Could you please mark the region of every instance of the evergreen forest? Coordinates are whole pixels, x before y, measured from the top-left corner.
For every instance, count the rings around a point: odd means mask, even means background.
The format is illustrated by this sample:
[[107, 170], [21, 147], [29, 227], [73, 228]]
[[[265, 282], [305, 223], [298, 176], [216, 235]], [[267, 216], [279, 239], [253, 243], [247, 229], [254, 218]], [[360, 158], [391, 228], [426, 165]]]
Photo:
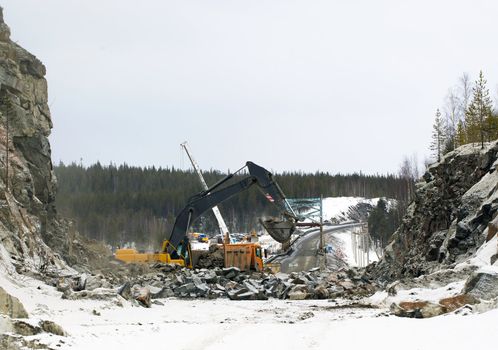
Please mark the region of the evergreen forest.
[[[73, 163], [68, 165], [61, 163], [54, 167], [58, 181], [57, 207], [60, 214], [73, 220], [78, 230], [88, 237], [104, 241], [113, 246], [120, 246], [134, 241], [139, 248], [153, 249], [169, 234], [176, 216], [185, 205], [189, 197], [203, 190], [195, 172], [169, 168], [141, 167], [122, 165], [102, 165], [98, 163], [88, 167]], [[339, 196], [385, 197], [398, 199], [402, 202], [407, 200], [413, 187], [413, 179], [395, 175], [332, 174], [321, 172], [311, 174], [299, 172], [286, 172], [279, 174], [274, 177], [288, 198], [330, 197]], [[258, 217], [274, 214], [272, 206], [256, 187], [254, 187], [228, 200], [219, 206], [222, 214], [231, 232], [248, 232], [254, 229], [259, 230]], [[193, 224], [192, 229], [212, 235], [218, 233], [217, 225], [213, 214], [209, 211]], [[202, 173], [208, 185], [214, 184], [227, 175], [218, 171], [211, 170]], [[245, 174], [235, 175], [231, 182], [239, 181]]]

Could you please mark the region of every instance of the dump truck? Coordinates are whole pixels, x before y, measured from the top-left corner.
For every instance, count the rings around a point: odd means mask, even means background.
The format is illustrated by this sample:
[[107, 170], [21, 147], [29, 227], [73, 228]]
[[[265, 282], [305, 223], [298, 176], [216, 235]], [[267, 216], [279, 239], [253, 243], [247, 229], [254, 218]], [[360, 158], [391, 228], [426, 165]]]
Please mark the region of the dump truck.
[[[236, 172], [228, 175], [209, 188], [200, 192], [189, 199], [187, 204], [180, 212], [176, 218], [172, 231], [167, 239], [163, 241], [161, 252], [154, 253], [141, 253], [127, 249], [121, 249], [116, 252], [115, 258], [126, 262], [160, 262], [173, 263], [192, 268], [194, 263], [188, 235], [188, 231], [193, 222], [210, 209], [228, 199], [247, 190], [256, 185], [268, 201], [279, 209], [280, 218], [275, 217], [259, 220], [273, 239], [281, 243], [287, 242], [296, 228], [296, 224], [299, 219], [288, 202], [282, 190], [275, 181], [271, 172], [252, 162], [248, 161], [245, 166], [241, 168]], [[261, 247], [255, 243], [247, 243], [245, 244], [225, 244], [225, 266], [236, 266], [244, 270], [248, 268], [262, 270], [262, 262]], [[247, 168], [247, 174], [241, 179], [233, 183], [229, 183], [236, 174], [240, 173]]]
[[230, 244], [224, 244], [224, 257], [225, 267], [236, 267], [243, 271], [255, 270], [256, 271], [262, 271], [263, 267], [262, 253], [262, 249], [260, 245], [256, 243], [234, 243]]

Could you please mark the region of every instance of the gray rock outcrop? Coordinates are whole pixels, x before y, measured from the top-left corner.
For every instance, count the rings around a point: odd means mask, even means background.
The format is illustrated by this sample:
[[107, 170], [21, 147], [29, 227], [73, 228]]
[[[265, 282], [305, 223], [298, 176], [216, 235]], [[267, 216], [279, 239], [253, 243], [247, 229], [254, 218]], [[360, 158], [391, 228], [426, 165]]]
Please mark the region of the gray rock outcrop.
[[498, 210], [498, 140], [485, 145], [484, 149], [472, 144], [465, 145], [445, 155], [441, 162], [431, 165], [421, 181], [416, 184], [416, 195], [414, 200], [409, 206], [406, 214], [399, 228], [393, 235], [390, 243], [386, 248], [384, 258], [374, 267], [370, 268], [372, 275], [380, 280], [389, 281], [406, 277], [415, 277], [431, 273], [451, 266], [474, 254], [485, 241], [488, 224], [496, 217]]
[[56, 182], [52, 168], [48, 138], [52, 125], [50, 113], [48, 106], [47, 83], [44, 77], [46, 68], [38, 59], [10, 39], [10, 28], [4, 23], [2, 9], [0, 9], [0, 239], [4, 247], [17, 265], [29, 266], [39, 270], [51, 265], [62, 265], [62, 263], [45, 243], [46, 242], [64, 247], [63, 240], [55, 238], [60, 235], [54, 234], [56, 225], [55, 218], [56, 213], [54, 205]]
[[478, 272], [471, 275], [464, 286], [463, 293], [467, 294], [479, 299], [486, 300], [490, 300], [498, 298], [498, 275], [494, 274]]
[[27, 318], [28, 315], [23, 305], [17, 298], [12, 296], [5, 291], [1, 286], [0, 289], [0, 314], [8, 316], [11, 318]]
[[[26, 270], [45, 273], [52, 268], [59, 270], [68, 262], [72, 265], [99, 262], [109, 257], [101, 247], [77, 235], [71, 223], [58, 217], [55, 206], [56, 178], [52, 168], [50, 144], [48, 140], [52, 126], [51, 114], [48, 105], [47, 82], [45, 78], [46, 68], [39, 59], [11, 40], [9, 27], [3, 22], [3, 12], [0, 7], [0, 241], [8, 256], [0, 253], [0, 259], [8, 260], [20, 273]], [[93, 245], [95, 249], [88, 249], [88, 244]]]

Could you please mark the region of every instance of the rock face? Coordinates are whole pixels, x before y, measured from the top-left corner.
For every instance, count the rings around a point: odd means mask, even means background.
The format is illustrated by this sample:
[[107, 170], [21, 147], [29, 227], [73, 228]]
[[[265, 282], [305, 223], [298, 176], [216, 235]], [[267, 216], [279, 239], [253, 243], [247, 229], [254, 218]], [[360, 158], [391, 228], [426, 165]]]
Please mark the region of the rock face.
[[63, 241], [56, 233], [58, 224], [55, 219], [56, 213], [54, 204], [56, 181], [52, 168], [48, 138], [52, 125], [48, 104], [47, 83], [44, 77], [46, 68], [37, 58], [10, 40], [10, 30], [3, 20], [3, 13], [0, 8], [0, 205], [0, 238], [4, 247], [17, 264], [30, 265], [34, 268], [43, 269], [47, 265], [62, 264], [42, 240], [54, 246], [64, 247]]
[[405, 277], [415, 277], [433, 272], [459, 262], [473, 254], [486, 240], [485, 230], [498, 212], [498, 140], [486, 145], [484, 149], [477, 145], [465, 145], [446, 155], [441, 161], [429, 167], [421, 182], [416, 185], [417, 189], [415, 198], [408, 208], [407, 213], [401, 225], [395, 233], [386, 249], [385, 256], [373, 270], [377, 278], [389, 281]]
[[467, 281], [464, 287], [463, 292], [467, 294], [476, 298], [487, 300], [491, 300], [498, 297], [498, 274], [492, 274], [479, 272], [471, 275]]
[[24, 307], [20, 301], [16, 298], [7, 293], [1, 286], [0, 289], [0, 314], [8, 316], [11, 318], [27, 318], [28, 315]]
[[[18, 270], [46, 271], [51, 267], [59, 268], [65, 265], [60, 256], [70, 263], [85, 263], [85, 260], [98, 261], [99, 256], [107, 258], [101, 251], [89, 256], [83, 239], [76, 234], [70, 223], [57, 217], [55, 205], [56, 179], [52, 167], [50, 145], [48, 139], [52, 126], [50, 111], [48, 106], [47, 83], [44, 77], [46, 72], [45, 66], [34, 56], [10, 39], [10, 30], [3, 20], [3, 12], [0, 7], [0, 241], [10, 257], [11, 261]], [[6, 260], [5, 254], [0, 254], [0, 258]]]

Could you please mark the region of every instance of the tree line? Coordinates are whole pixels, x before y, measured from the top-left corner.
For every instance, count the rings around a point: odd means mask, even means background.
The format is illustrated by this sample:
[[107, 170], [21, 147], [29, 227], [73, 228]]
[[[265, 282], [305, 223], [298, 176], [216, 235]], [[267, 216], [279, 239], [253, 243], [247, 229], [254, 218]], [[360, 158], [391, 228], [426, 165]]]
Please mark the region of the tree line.
[[[129, 242], [138, 242], [142, 248], [157, 248], [160, 241], [165, 238], [172, 228], [175, 217], [187, 202], [188, 198], [202, 190], [197, 175], [192, 171], [172, 168], [140, 167], [125, 165], [103, 165], [99, 163], [86, 167], [75, 163], [67, 165], [61, 162], [54, 168], [58, 181], [57, 207], [61, 215], [74, 219], [79, 231], [89, 237], [102, 240], [114, 246], [119, 246]], [[285, 172], [274, 176], [287, 197], [295, 198], [348, 196], [379, 197], [388, 197], [402, 200], [408, 197], [411, 186], [410, 181], [400, 175], [330, 174], [326, 172], [307, 173], [299, 172]], [[248, 232], [259, 227], [258, 218], [263, 215], [275, 214], [265, 197], [256, 189], [251, 189], [224, 202], [220, 207], [222, 213], [231, 232]], [[215, 217], [210, 210], [192, 225], [195, 231], [214, 233], [218, 232]], [[211, 185], [227, 175], [215, 170], [202, 172], [206, 182]], [[240, 180], [244, 175], [236, 175], [232, 181]]]
[[439, 161], [443, 155], [462, 145], [470, 143], [479, 143], [482, 149], [484, 146], [484, 142], [489, 142], [498, 138], [498, 106], [494, 106], [487, 86], [487, 82], [481, 70], [478, 77], [473, 84], [469, 75], [465, 73], [460, 77], [457, 84], [448, 91], [443, 108], [436, 110], [434, 121], [430, 148], [434, 157], [434, 160]]

